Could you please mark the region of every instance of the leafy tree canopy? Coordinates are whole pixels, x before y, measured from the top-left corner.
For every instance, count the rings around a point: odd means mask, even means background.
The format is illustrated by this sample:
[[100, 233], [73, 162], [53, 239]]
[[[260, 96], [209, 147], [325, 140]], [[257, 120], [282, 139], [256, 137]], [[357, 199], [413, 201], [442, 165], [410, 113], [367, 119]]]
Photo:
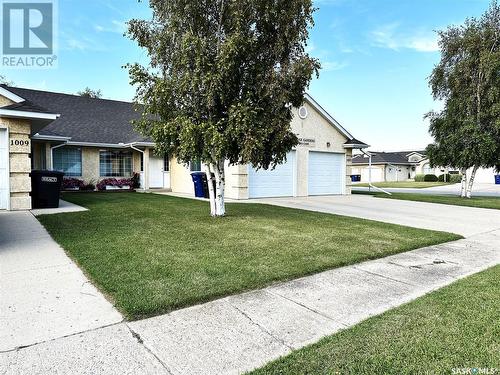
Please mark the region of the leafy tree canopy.
[[94, 90], [88, 87], [86, 87], [86, 88], [78, 92], [77, 91], [77, 95], [84, 97], [91, 98], [102, 98], [102, 94], [101, 90], [97, 89], [98, 90]]
[[12, 86], [13, 84], [13, 82], [6, 78], [8, 77], [5, 76], [0, 74], [0, 84], [9, 85], [7, 86]]
[[469, 18], [460, 26], [452, 26], [443, 31], [439, 32], [441, 53], [441, 60], [432, 72], [430, 83], [434, 98], [444, 102], [444, 110], [440, 112], [432, 112], [427, 115], [430, 120], [430, 132], [436, 140], [427, 149], [432, 165], [449, 166], [465, 169], [472, 167], [500, 167], [500, 6], [494, 0], [485, 14], [480, 18]]
[[148, 51], [150, 66], [129, 65], [131, 80], [137, 87], [136, 101], [144, 105], [144, 120], [137, 124], [140, 130], [154, 139], [159, 152], [174, 155], [183, 163], [196, 158], [219, 169], [226, 158], [231, 163], [251, 163], [257, 167], [267, 168], [283, 161], [288, 151], [298, 143], [296, 135], [291, 132], [292, 106], [299, 106], [303, 101], [303, 96], [313, 74], [318, 74], [319, 63], [305, 52], [309, 29], [313, 24], [312, 0], [168, 0], [149, 0], [153, 13], [153, 20], [131, 20], [127, 34]]

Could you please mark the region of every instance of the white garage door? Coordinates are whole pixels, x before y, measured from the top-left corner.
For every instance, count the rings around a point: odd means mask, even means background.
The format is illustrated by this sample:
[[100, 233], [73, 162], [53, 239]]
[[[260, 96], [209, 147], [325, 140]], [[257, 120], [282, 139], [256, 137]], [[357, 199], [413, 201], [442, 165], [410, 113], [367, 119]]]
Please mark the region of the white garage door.
[[[496, 174], [493, 168], [487, 169], [481, 168], [479, 169], [478, 169], [476, 173], [475, 180], [473, 180], [477, 183], [489, 183], [494, 184], [495, 182], [495, 174]], [[470, 177], [471, 171], [469, 169], [468, 174]]]
[[319, 152], [309, 152], [308, 173], [308, 195], [322, 195], [343, 194], [345, 180], [344, 165], [345, 161], [343, 154], [339, 154]]
[[273, 170], [256, 170], [249, 166], [248, 187], [249, 185], [249, 198], [282, 197], [293, 196], [294, 194], [296, 164], [295, 152], [292, 152], [287, 155], [287, 161], [283, 164], [279, 165]]
[[0, 129], [0, 210], [4, 210], [8, 208], [9, 190], [8, 189], [9, 180], [8, 171], [8, 167], [9, 157], [7, 132], [6, 129]]

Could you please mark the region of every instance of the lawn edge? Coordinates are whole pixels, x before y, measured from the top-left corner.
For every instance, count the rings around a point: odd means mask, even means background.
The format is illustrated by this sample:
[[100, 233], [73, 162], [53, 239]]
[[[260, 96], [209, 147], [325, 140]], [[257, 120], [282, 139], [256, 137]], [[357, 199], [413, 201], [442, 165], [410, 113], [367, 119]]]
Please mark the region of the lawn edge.
[[[131, 314], [116, 301], [113, 296], [102, 287], [100, 287], [99, 283], [71, 253], [61, 244], [55, 239], [42, 221], [44, 217], [52, 216], [77, 215], [91, 212], [91, 208], [84, 205], [89, 211], [39, 215], [36, 218], [49, 234], [54, 241], [62, 248], [65, 253], [78, 267], [85, 276], [105, 297], [120, 313], [129, 322], [142, 320], [171, 313], [180, 310], [209, 303], [224, 298], [252, 292], [289, 282], [314, 275], [329, 271], [388, 257], [424, 248], [453, 242], [464, 239], [465, 237], [456, 233], [420, 228], [351, 216], [306, 210], [305, 209], [280, 206], [264, 203], [251, 203], [229, 202], [228, 205], [246, 205], [251, 204], [289, 211], [303, 211], [323, 216], [334, 216], [340, 218], [346, 218], [353, 220], [387, 225], [392, 227], [407, 228], [430, 232], [439, 233], [450, 238], [443, 241], [430, 241], [424, 244], [419, 244], [418, 247], [410, 247], [406, 249], [385, 254], [382, 257], [378, 256], [371, 256], [351, 262], [344, 262], [332, 267], [323, 267], [307, 272], [280, 279], [272, 279], [268, 282], [260, 286], [253, 288], [252, 287], [235, 290], [230, 292], [210, 295], [205, 298], [193, 300], [187, 300], [182, 304], [176, 305], [172, 308], [161, 310], [151, 314]], [[172, 198], [178, 200], [194, 200], [187, 197], [182, 197], [159, 195], [157, 196]]]
[[309, 344], [297, 349], [293, 349], [292, 351], [277, 358], [267, 363], [262, 366], [246, 372], [243, 374], [250, 375], [259, 373], [269, 366], [270, 366], [300, 351], [306, 350], [310, 350], [316, 347], [320, 347], [325, 342], [337, 335], [353, 329], [357, 329], [361, 324], [367, 324], [371, 320], [375, 320], [382, 319], [386, 315], [392, 314], [396, 310], [401, 309], [433, 294], [444, 292], [446, 289], [451, 288], [469, 279], [478, 275], [492, 270], [497, 267], [500, 267], [500, 264], [494, 265], [473, 273], [464, 275], [456, 279], [450, 283], [441, 287], [436, 288], [400, 305], [393, 307], [378, 314], [371, 316], [356, 323], [351, 326], [342, 328], [331, 334], [325, 336], [316, 342]]

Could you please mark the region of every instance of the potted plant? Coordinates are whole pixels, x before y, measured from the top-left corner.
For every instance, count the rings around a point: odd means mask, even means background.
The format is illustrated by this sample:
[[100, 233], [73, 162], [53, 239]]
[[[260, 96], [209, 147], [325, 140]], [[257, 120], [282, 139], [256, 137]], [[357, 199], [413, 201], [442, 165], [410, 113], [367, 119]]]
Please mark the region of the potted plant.
[[76, 178], [64, 178], [63, 180], [62, 189], [68, 191], [77, 191], [82, 189], [85, 185], [84, 181]]
[[99, 191], [114, 190], [129, 190], [132, 188], [133, 184], [131, 180], [132, 179], [121, 179], [111, 178], [107, 178], [102, 180], [97, 184], [97, 188]]

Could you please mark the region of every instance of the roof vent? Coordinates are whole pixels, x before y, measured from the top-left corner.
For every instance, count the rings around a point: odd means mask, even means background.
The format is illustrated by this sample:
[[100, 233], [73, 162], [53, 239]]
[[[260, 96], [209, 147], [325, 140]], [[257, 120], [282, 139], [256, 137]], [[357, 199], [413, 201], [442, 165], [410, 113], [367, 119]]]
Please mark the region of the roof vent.
[[306, 107], [305, 106], [301, 106], [298, 111], [299, 117], [302, 119], [306, 119], [308, 115], [308, 111]]

